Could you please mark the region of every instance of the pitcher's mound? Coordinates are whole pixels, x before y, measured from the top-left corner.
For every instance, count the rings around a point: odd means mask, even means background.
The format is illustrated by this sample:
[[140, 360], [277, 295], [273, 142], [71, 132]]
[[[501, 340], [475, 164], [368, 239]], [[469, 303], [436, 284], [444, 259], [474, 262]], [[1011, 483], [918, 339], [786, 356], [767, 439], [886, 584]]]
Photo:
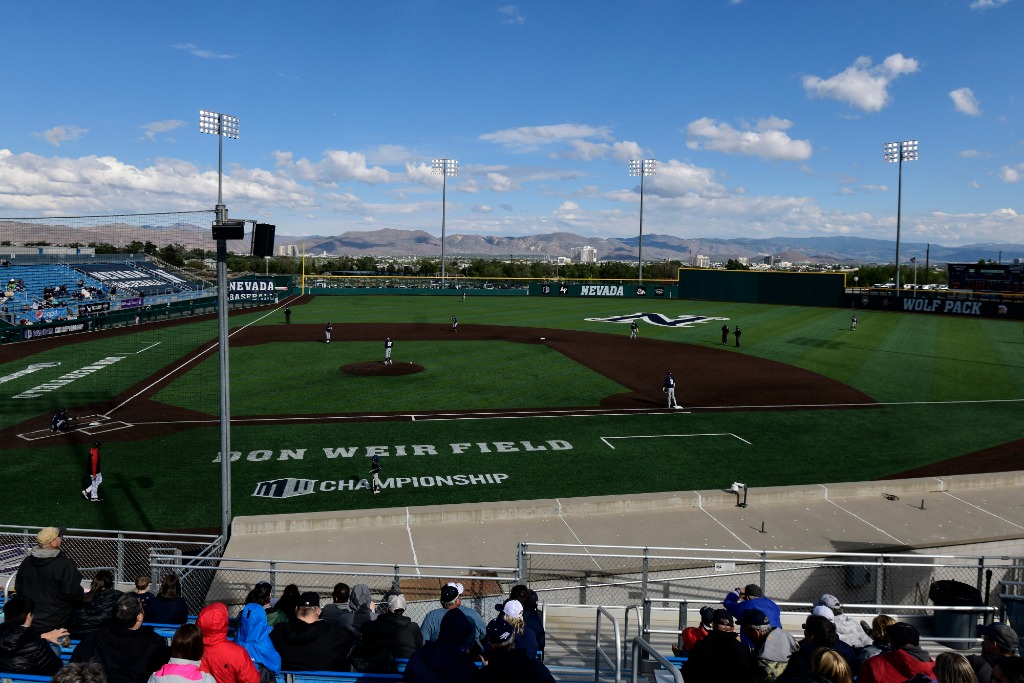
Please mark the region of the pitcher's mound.
[[381, 361], [365, 361], [341, 366], [340, 371], [350, 374], [362, 376], [398, 376], [418, 373], [424, 370], [423, 366], [410, 362], [406, 362], [396, 361], [392, 364], [386, 365]]

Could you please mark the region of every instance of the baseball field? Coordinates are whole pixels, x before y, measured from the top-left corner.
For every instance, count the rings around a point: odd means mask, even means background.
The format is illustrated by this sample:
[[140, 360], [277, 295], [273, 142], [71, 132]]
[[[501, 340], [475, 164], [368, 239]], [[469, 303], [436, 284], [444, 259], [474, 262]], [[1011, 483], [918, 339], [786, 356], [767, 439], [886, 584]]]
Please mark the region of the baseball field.
[[[240, 515], [623, 494], [727, 487], [736, 480], [755, 487], [1021, 469], [1024, 336], [1015, 322], [858, 310], [859, 328], [850, 331], [851, 310], [753, 305], [702, 301], [472, 296], [346, 296], [293, 298], [231, 316], [230, 371], [233, 514]], [[216, 319], [191, 318], [0, 346], [0, 445], [4, 466], [6, 523], [142, 530], [216, 529], [220, 521], [219, 396]], [[102, 440], [102, 503], [83, 500], [88, 447]], [[674, 372], [681, 409], [667, 410], [661, 384], [667, 370]], [[375, 497], [367, 483], [371, 455], [381, 455], [383, 491]], [[69, 433], [50, 432], [50, 415], [65, 406], [75, 419]], [[722, 324], [743, 328], [742, 347], [721, 344]], [[383, 365], [385, 336], [394, 340], [393, 365]], [[639, 315], [639, 339], [628, 340], [629, 320]], [[334, 323], [330, 345], [323, 340], [326, 322]], [[284, 321], [285, 304], [292, 308], [291, 324]]]

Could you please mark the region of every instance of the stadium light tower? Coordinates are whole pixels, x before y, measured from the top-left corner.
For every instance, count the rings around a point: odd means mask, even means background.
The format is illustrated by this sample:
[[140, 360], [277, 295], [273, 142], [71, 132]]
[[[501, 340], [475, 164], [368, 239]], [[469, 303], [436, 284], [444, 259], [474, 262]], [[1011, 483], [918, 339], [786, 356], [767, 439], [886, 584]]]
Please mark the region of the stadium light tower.
[[656, 160], [650, 159], [629, 160], [629, 172], [630, 176], [638, 176], [641, 178], [640, 185], [640, 214], [638, 254], [638, 285], [642, 285], [642, 251], [643, 229], [643, 208], [644, 186], [644, 178], [648, 176], [654, 176], [656, 173]]
[[901, 215], [902, 173], [902, 166], [904, 161], [913, 161], [918, 160], [918, 140], [913, 140], [898, 142], [888, 142], [883, 144], [883, 158], [886, 163], [899, 163], [898, 185], [897, 227], [896, 240], [896, 266], [895, 285], [898, 297], [901, 290], [900, 277], [900, 237]]
[[458, 175], [458, 160], [441, 158], [442, 159], [433, 159], [431, 168], [433, 174], [442, 176], [442, 224], [441, 247], [441, 284], [443, 290], [445, 287], [445, 229], [446, 207], [446, 178], [450, 176], [454, 177]]
[[227, 212], [222, 193], [223, 137], [239, 138], [239, 118], [201, 109], [199, 119], [200, 133], [218, 135], [218, 194], [214, 229], [217, 246], [218, 324], [220, 378], [220, 402], [222, 524], [223, 543], [227, 544], [231, 523], [230, 426], [228, 339], [227, 242], [226, 232]]

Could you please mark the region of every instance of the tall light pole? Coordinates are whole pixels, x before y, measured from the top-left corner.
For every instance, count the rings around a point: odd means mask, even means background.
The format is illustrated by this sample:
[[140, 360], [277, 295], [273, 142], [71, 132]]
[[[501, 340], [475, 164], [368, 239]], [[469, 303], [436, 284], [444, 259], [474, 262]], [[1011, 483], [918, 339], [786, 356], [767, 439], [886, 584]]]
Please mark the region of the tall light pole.
[[433, 174], [442, 176], [442, 224], [441, 247], [441, 276], [442, 280], [441, 285], [443, 290], [445, 287], [445, 230], [446, 208], [446, 179], [450, 176], [454, 177], [458, 175], [458, 160], [442, 158], [432, 160], [432, 172]]
[[[230, 431], [230, 402], [228, 348], [228, 319], [227, 256], [226, 239], [217, 238], [217, 249], [218, 322], [220, 389], [221, 481], [222, 513], [222, 536], [224, 544], [228, 542], [231, 520]], [[218, 135], [218, 196], [216, 210], [215, 226], [227, 222], [227, 210], [223, 202], [222, 186], [223, 152], [223, 137], [239, 138], [239, 118], [205, 110], [200, 110], [199, 120], [200, 132]]]
[[883, 144], [883, 158], [885, 162], [890, 163], [899, 162], [898, 187], [897, 227], [896, 242], [896, 267], [895, 284], [898, 297], [901, 291], [900, 278], [900, 233], [901, 213], [902, 167], [904, 161], [913, 161], [918, 160], [918, 140], [913, 140], [898, 142], [888, 142]]
[[644, 178], [648, 176], [654, 176], [656, 173], [656, 160], [650, 159], [629, 160], [629, 172], [630, 176], [638, 176], [641, 178], [640, 189], [640, 213], [638, 255], [638, 284], [642, 284], [642, 252], [643, 230], [643, 208], [644, 186]]

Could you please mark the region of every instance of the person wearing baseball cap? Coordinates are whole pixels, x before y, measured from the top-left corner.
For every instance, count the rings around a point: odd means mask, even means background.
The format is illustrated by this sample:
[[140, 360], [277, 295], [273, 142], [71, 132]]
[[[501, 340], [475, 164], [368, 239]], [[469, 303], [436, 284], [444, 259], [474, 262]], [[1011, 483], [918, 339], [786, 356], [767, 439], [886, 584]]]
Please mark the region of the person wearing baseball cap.
[[889, 681], [905, 681], [921, 673], [932, 678], [934, 663], [929, 654], [919, 646], [919, 632], [912, 624], [897, 621], [886, 629], [886, 634], [892, 647], [890, 651], [880, 653], [864, 662], [857, 674], [859, 683], [883, 683]]
[[45, 527], [37, 533], [37, 545], [21, 563], [15, 579], [14, 588], [17, 594], [31, 598], [35, 603], [33, 628], [43, 633], [67, 626], [73, 607], [84, 597], [83, 578], [76, 565], [61, 549], [65, 531], [63, 527]]
[[796, 640], [783, 629], [771, 627], [767, 614], [756, 608], [745, 611], [739, 622], [742, 632], [753, 645], [752, 653], [757, 673], [756, 680], [770, 681], [776, 679], [785, 669], [791, 656], [798, 648]]
[[526, 651], [516, 646], [517, 628], [504, 618], [508, 613], [504, 611], [503, 616], [497, 617], [488, 624], [486, 629], [488, 649], [481, 669], [476, 678], [477, 683], [512, 681], [522, 683], [554, 683], [555, 679], [545, 665], [538, 660], [528, 657]]
[[839, 639], [858, 650], [872, 644], [872, 640], [867, 634], [856, 619], [845, 613], [842, 604], [836, 596], [825, 593], [819, 598], [815, 605], [826, 607], [831, 610]]
[[100, 468], [100, 449], [103, 445], [101, 441], [94, 441], [89, 452], [88, 467], [88, 472], [90, 479], [90, 485], [82, 491], [83, 498], [92, 502], [101, 502], [99, 495], [99, 487], [103, 480]]
[[349, 671], [348, 655], [354, 640], [352, 634], [334, 622], [320, 619], [320, 595], [314, 591], [300, 594], [295, 611], [296, 619], [283, 622], [274, 626], [269, 637], [280, 656], [283, 670], [294, 671]]
[[479, 652], [475, 642], [475, 627], [460, 609], [446, 610], [440, 623], [438, 640], [427, 642], [410, 657], [403, 674], [403, 680], [421, 683], [473, 683], [477, 674], [476, 657]]
[[672, 646], [673, 654], [678, 657], [683, 655], [690, 650], [712, 630], [712, 621], [715, 608], [706, 605], [699, 610], [700, 618], [700, 623], [694, 627], [687, 627], [683, 629], [680, 635], [680, 643]]
[[754, 670], [748, 647], [740, 642], [735, 631], [735, 622], [732, 614], [724, 609], [716, 609], [712, 616], [712, 630], [701, 640], [695, 644], [682, 668], [683, 679], [688, 683], [720, 683], [724, 681], [752, 681]]
[[983, 639], [981, 647], [981, 653], [967, 656], [968, 660], [978, 679], [979, 683], [987, 683], [991, 680], [993, 665], [1002, 658], [1012, 657], [1016, 656], [1019, 644], [1017, 634], [1010, 626], [999, 622], [994, 622], [990, 624], [978, 627], [978, 633]]
[[[751, 583], [743, 587], [739, 587], [727, 594], [723, 601], [724, 606], [736, 619], [740, 619], [745, 611], [749, 609], [758, 609], [768, 616], [770, 625], [776, 628], [781, 628], [781, 611], [778, 605], [765, 596], [763, 589], [760, 585]], [[753, 646], [743, 637], [743, 642], [749, 646]]]
[[406, 599], [401, 592], [392, 592], [386, 596], [387, 612], [378, 615], [376, 619], [363, 625], [362, 630], [362, 639], [364, 643], [381, 643], [387, 646], [394, 657], [408, 659], [417, 650], [423, 646], [423, 639], [419, 624], [405, 615]]
[[486, 625], [481, 616], [477, 611], [463, 604], [461, 597], [464, 592], [464, 587], [461, 583], [449, 582], [441, 587], [440, 596], [441, 607], [428, 613], [424, 619], [420, 628], [424, 643], [434, 641], [439, 637], [441, 619], [445, 616], [446, 611], [453, 609], [460, 609], [474, 625], [478, 644], [482, 643], [486, 632]]
[[[524, 617], [524, 606], [519, 600], [511, 598], [494, 606], [499, 613], [497, 619], [501, 619], [512, 625], [516, 641], [515, 647], [523, 651], [528, 658], [534, 659], [538, 658], [539, 645], [533, 631], [526, 629]], [[489, 650], [489, 643], [485, 648], [485, 659]]]

